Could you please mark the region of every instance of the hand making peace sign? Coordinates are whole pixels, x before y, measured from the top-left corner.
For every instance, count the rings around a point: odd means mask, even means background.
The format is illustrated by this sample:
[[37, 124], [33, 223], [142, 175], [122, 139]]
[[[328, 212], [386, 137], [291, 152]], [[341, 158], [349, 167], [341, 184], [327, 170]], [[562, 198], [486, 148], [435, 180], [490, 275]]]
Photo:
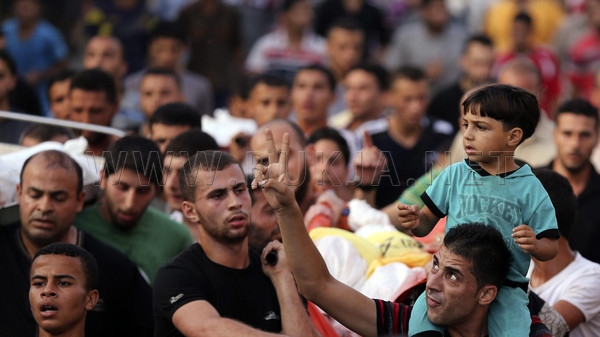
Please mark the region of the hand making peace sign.
[[266, 166], [262, 164], [257, 164], [254, 170], [254, 178], [251, 185], [253, 189], [261, 188], [268, 202], [271, 206], [276, 211], [296, 202], [287, 172], [290, 137], [289, 133], [284, 133], [282, 139], [281, 150], [278, 154], [271, 129], [265, 129], [265, 134], [267, 142], [268, 152], [268, 163]]

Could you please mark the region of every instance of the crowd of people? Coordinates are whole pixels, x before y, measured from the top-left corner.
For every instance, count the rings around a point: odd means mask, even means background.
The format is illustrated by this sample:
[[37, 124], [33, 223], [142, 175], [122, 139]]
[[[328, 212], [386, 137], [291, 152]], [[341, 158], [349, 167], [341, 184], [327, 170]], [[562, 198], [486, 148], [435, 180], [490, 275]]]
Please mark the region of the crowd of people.
[[[0, 305], [0, 331], [11, 336], [325, 336], [567, 336], [600, 336], [600, 251], [594, 247], [600, 232], [600, 173], [600, 0], [284, 0], [256, 1], [214, 0], [11, 0], [0, 3], [0, 111], [118, 129], [124, 137], [93, 130], [0, 118], [0, 142], [29, 148], [48, 141], [65, 143], [78, 137], [87, 144], [86, 153], [102, 161], [94, 186], [85, 186], [81, 165], [64, 151], [43, 150], [24, 160], [16, 189], [19, 217], [17, 223], [0, 227], [1, 286], [9, 290]], [[368, 283], [397, 264], [405, 267], [406, 282], [383, 281], [386, 297], [368, 291]]]

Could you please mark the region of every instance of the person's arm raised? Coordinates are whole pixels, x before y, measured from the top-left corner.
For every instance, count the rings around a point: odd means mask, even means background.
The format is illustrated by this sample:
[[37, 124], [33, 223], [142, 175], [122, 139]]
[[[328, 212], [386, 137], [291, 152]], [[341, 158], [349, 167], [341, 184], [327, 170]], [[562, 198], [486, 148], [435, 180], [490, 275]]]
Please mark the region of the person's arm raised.
[[215, 308], [208, 302], [204, 300], [198, 300], [186, 304], [175, 311], [172, 318], [172, 322], [179, 332], [188, 337], [217, 336], [229, 337], [234, 336], [262, 337], [281, 336], [277, 334], [269, 333], [253, 328], [238, 321], [232, 319], [221, 317]]
[[375, 302], [358, 291], [340, 282], [331, 276], [323, 259], [307, 232], [304, 223], [302, 214], [292, 191], [289, 187], [289, 181], [286, 176], [287, 156], [289, 149], [289, 134], [284, 134], [281, 149], [281, 154], [279, 158], [273, 139], [271, 131], [267, 129], [265, 133], [268, 145], [268, 166], [258, 165], [256, 169], [252, 189], [261, 188], [267, 200], [276, 212], [279, 221], [284, 247], [288, 262], [293, 272], [301, 294], [314, 303], [343, 325], [363, 336], [377, 336], [377, 315]]

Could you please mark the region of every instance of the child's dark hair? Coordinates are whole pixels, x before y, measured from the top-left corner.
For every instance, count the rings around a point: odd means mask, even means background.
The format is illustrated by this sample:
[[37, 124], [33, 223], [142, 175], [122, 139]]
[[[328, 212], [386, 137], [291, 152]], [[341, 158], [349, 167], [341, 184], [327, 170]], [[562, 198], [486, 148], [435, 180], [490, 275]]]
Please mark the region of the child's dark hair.
[[533, 134], [540, 119], [540, 108], [536, 96], [520, 88], [505, 84], [493, 84], [481, 87], [471, 92], [462, 103], [465, 114], [469, 113], [475, 115], [479, 115], [483, 117], [488, 117], [502, 122], [505, 130], [517, 127], [523, 129], [523, 136], [519, 145]]

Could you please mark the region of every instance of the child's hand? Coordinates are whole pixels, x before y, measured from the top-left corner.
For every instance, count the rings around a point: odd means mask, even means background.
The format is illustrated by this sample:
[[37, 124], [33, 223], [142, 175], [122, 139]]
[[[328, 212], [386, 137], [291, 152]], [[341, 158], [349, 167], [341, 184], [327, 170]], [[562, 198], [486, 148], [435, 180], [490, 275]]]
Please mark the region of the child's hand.
[[414, 205], [407, 205], [402, 203], [398, 203], [397, 210], [398, 208], [398, 217], [400, 225], [404, 228], [408, 230], [413, 230], [419, 226], [419, 211], [418, 206]]
[[537, 251], [537, 239], [535, 233], [532, 228], [527, 225], [523, 224], [514, 228], [512, 236], [521, 249], [527, 253], [534, 255]]

